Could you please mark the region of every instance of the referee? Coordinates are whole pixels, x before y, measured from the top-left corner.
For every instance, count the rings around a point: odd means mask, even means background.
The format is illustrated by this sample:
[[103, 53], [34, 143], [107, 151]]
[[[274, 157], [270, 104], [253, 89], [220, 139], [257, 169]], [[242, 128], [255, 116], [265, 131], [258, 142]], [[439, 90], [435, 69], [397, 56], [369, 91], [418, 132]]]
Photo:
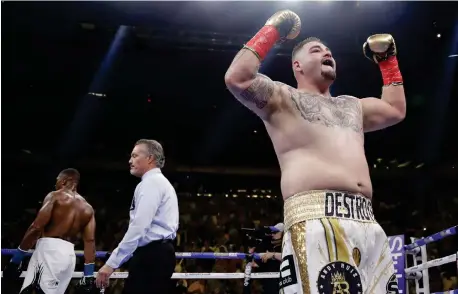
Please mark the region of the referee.
[[162, 146], [157, 141], [143, 139], [136, 142], [129, 161], [131, 174], [141, 178], [141, 182], [136, 187], [130, 210], [130, 220], [128, 229], [118, 246], [112, 253], [106, 263], [98, 272], [96, 281], [97, 287], [107, 287], [110, 275], [125, 262], [131, 258], [128, 269], [129, 273], [124, 286], [123, 294], [169, 293], [173, 289], [170, 289], [170, 279], [173, 273], [175, 265], [175, 253], [172, 241], [175, 239], [179, 221], [179, 214], [177, 197], [174, 188], [161, 172], [160, 168], [164, 166], [165, 159]]

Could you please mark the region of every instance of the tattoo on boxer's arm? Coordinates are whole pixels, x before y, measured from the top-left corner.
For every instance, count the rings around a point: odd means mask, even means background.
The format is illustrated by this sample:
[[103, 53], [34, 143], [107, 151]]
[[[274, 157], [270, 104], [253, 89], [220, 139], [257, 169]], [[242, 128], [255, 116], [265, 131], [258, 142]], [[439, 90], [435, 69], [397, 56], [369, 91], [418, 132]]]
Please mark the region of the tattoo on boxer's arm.
[[275, 83], [271, 79], [264, 75], [258, 73], [252, 83], [248, 88], [244, 90], [240, 93], [240, 97], [246, 101], [255, 104], [258, 109], [264, 109], [268, 103], [268, 101], [272, 96], [274, 92]]

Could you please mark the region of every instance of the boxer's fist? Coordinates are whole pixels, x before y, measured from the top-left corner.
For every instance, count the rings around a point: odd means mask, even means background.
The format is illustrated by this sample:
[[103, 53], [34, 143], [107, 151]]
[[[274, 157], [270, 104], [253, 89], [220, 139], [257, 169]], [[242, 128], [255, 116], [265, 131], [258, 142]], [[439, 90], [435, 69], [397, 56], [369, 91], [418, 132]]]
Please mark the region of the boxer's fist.
[[393, 37], [389, 34], [376, 34], [369, 37], [363, 46], [363, 50], [365, 55], [368, 59], [372, 60], [378, 63], [381, 61], [385, 60], [390, 56], [394, 56], [397, 54], [397, 50], [395, 42]]
[[267, 21], [265, 25], [268, 26], [273, 26], [277, 29], [280, 34], [280, 38], [293, 39], [299, 35], [301, 27], [301, 21], [298, 15], [290, 10], [281, 10], [270, 17]]
[[6, 266], [3, 271], [3, 278], [10, 280], [14, 280], [19, 279], [20, 276], [22, 272], [21, 271], [21, 263], [17, 263], [10, 261]]
[[79, 281], [76, 287], [77, 291], [76, 290], [77, 294], [92, 293], [100, 293], [100, 292], [96, 286], [95, 283], [95, 277], [91, 276], [90, 277], [86, 276], [83, 276]]

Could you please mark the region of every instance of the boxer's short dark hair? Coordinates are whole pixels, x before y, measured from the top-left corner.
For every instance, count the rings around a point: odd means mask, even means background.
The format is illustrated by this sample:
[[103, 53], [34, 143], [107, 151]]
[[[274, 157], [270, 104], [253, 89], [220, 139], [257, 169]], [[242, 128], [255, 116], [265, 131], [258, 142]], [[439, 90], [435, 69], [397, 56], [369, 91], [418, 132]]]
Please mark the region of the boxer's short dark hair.
[[153, 155], [155, 158], [156, 162], [156, 166], [159, 168], [163, 168], [163, 167], [165, 163], [165, 157], [162, 145], [157, 141], [155, 140], [145, 139], [141, 139], [137, 141], [135, 145], [143, 144], [147, 147], [149, 155]]
[[79, 171], [73, 168], [69, 168], [62, 170], [59, 174], [69, 178], [73, 178], [72, 179], [75, 183], [79, 183], [80, 179], [80, 175]]
[[294, 59], [294, 57], [301, 48], [302, 50], [302, 47], [311, 42], [317, 42], [321, 43], [326, 46], [326, 44], [320, 39], [316, 37], [309, 37], [307, 38], [295, 45], [292, 52], [292, 56]]

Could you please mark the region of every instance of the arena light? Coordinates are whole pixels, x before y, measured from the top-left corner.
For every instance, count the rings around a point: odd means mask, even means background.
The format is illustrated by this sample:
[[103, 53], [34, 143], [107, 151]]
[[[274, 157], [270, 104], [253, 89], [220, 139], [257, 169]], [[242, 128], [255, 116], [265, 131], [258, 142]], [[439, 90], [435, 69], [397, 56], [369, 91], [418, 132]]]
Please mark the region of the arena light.
[[407, 166], [412, 162], [409, 161], [398, 165], [398, 168], [402, 168]]
[[90, 92], [88, 94], [93, 96], [100, 97], [106, 97], [106, 94], [102, 93], [98, 93]]
[[436, 36], [437, 38], [441, 38], [441, 34], [437, 34]]

